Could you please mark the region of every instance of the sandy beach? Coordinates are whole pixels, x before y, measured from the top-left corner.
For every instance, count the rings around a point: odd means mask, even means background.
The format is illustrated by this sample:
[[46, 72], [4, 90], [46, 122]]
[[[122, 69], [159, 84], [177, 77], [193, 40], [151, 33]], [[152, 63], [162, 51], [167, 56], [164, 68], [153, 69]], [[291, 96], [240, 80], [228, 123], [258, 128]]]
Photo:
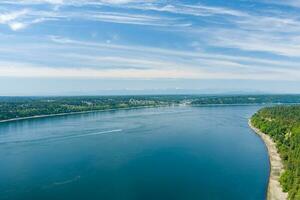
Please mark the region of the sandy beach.
[[252, 130], [261, 137], [265, 144], [268, 150], [269, 158], [271, 167], [268, 186], [267, 197], [268, 200], [283, 200], [287, 199], [288, 194], [282, 191], [282, 188], [279, 181], [280, 176], [283, 172], [284, 171], [282, 162], [279, 154], [277, 150], [275, 142], [271, 139], [271, 137], [265, 134], [251, 124], [251, 120], [249, 120], [248, 123]]

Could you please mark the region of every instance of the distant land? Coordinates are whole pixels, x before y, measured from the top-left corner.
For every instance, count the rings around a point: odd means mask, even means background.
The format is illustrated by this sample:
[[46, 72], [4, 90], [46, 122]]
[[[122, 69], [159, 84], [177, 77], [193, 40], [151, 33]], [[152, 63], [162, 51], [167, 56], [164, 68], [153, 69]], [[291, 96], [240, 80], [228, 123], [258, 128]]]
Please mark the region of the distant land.
[[64, 114], [71, 114], [79, 112], [86, 112], [107, 110], [116, 109], [124, 109], [146, 107], [184, 105], [196, 106], [207, 105], [229, 105], [240, 104], [244, 105], [251, 104], [285, 104], [300, 103], [300, 95], [222, 95], [217, 95], [144, 95], [94, 96], [56, 96], [8, 97], [10, 96], [0, 97], [0, 120], [2, 121], [20, 119], [31, 117], [43, 117], [51, 115]]
[[[119, 89], [97, 90], [82, 90], [66, 91], [62, 92], [58, 91], [53, 92], [49, 91], [31, 93], [26, 92], [22, 93], [23, 92], [13, 93], [14, 92], [6, 93], [0, 93], [0, 96], [113, 96], [111, 95], [117, 96], [140, 95], [259, 95], [274, 94], [278, 93], [272, 93], [265, 91], [247, 89], [245, 90], [224, 90], [216, 88], [204, 89], [195, 89], [173, 88], [167, 88], [165, 89]], [[281, 93], [279, 94], [298, 94], [296, 93]]]

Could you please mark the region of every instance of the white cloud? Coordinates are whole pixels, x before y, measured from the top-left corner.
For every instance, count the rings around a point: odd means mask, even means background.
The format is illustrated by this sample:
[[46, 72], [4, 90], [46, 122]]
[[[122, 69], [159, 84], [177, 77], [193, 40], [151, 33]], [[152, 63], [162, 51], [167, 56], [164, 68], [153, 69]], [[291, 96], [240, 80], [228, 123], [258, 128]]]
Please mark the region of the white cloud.
[[[29, 77], [83, 77], [106, 78], [154, 78], [209, 79], [251, 79], [256, 80], [260, 79], [273, 80], [296, 80], [300, 78], [300, 72], [298, 63], [289, 61], [257, 58], [241, 56], [231, 56], [213, 53], [209, 53], [185, 51], [139, 46], [117, 45], [111, 44], [79, 41], [75, 41], [67, 38], [52, 37], [54, 43], [34, 45], [31, 47], [26, 45], [27, 48], [19, 47], [15, 47], [13, 52], [6, 47], [0, 48], [0, 52], [5, 55], [8, 50], [10, 54], [14, 54], [14, 59], [17, 60], [21, 57], [28, 57], [33, 54], [38, 56], [31, 58], [31, 63], [19, 64], [13, 63], [8, 59], [7, 63], [2, 63], [2, 69], [0, 73], [4, 76]], [[44, 62], [51, 57], [51, 63]]]
[[43, 3], [58, 4], [62, 4], [66, 1], [64, 0], [23, 0], [25, 3], [26, 1], [31, 2]]
[[53, 68], [41, 66], [28, 65], [23, 63], [0, 63], [0, 76], [3, 77], [48, 77], [81, 78], [125, 78], [123, 79], [132, 78], [138, 79], [159, 78], [196, 78], [200, 76], [201, 71], [192, 71], [172, 69], [167, 70], [163, 69], [149, 69], [145, 70], [137, 69], [92, 69], [84, 67], [85, 68]]
[[123, 4], [135, 2], [142, 2], [144, 1], [134, 0], [100, 0], [100, 2], [108, 3], [113, 4]]
[[23, 29], [29, 26], [29, 25], [39, 23], [45, 20], [44, 18], [31, 18], [30, 15], [35, 11], [27, 10], [29, 9], [24, 9], [22, 10], [16, 11], [0, 14], [0, 24], [4, 24], [9, 26], [11, 30], [16, 31]]
[[[174, 3], [169, 4], [157, 3], [150, 3], [134, 4], [142, 1], [120, 0], [85, 1], [57, 0], [33, 0], [29, 1], [19, 1], [25, 4], [36, 3], [45, 3], [65, 6], [78, 4], [76, 12], [71, 9], [52, 9], [46, 6], [47, 10], [24, 10], [0, 14], [0, 23], [5, 24], [15, 31], [23, 29], [33, 24], [49, 20], [61, 20], [55, 25], [64, 27], [67, 20], [77, 20], [96, 21], [139, 25], [156, 26], [163, 30], [177, 32], [175, 37], [199, 41], [201, 52], [195, 50], [197, 45], [185, 51], [130, 45], [118, 45], [110, 38], [103, 37], [103, 43], [77, 41], [62, 37], [51, 36], [52, 43], [41, 45], [32, 50], [28, 44], [23, 44], [28, 48], [19, 54], [20, 60], [29, 55], [32, 62], [25, 66], [8, 63], [9, 68], [2, 67], [0, 73], [4, 76], [62, 77], [60, 76], [75, 77], [120, 78], [197, 78], [248, 79], [295, 80], [300, 78], [298, 62], [290, 62], [289, 58], [300, 59], [300, 19], [287, 13], [283, 13], [273, 16], [268, 12], [246, 12], [223, 7], [206, 6], [201, 4], [189, 5]], [[206, 48], [212, 48], [217, 49], [230, 48], [235, 50], [237, 56], [229, 56], [224, 50], [219, 53], [204, 53]], [[97, 9], [84, 9], [84, 5], [101, 5], [103, 4], [116, 8], [109, 11], [101, 10], [101, 6], [96, 7]], [[189, 20], [192, 15], [195, 23], [199, 20], [207, 20], [200, 26], [190, 25]], [[270, 58], [253, 58], [257, 54], [267, 54]], [[218, 18], [217, 23], [224, 23], [225, 26], [213, 24], [215, 18]], [[53, 58], [50, 64], [45, 64], [49, 57]], [[35, 66], [35, 63], [44, 63], [45, 66]], [[249, 57], [248, 52], [256, 52]], [[22, 48], [14, 47], [15, 52]], [[38, 56], [32, 58], [33, 54]], [[118, 11], [122, 7], [122, 12]], [[56, 68], [50, 66], [60, 66]]]
[[112, 23], [129, 24], [138, 25], [166, 27], [167, 26], [182, 27], [186, 27], [191, 25], [188, 23], [184, 23], [180, 22], [175, 18], [168, 17], [156, 15], [137, 14], [133, 14], [124, 12], [113, 12], [93, 11], [87, 10], [83, 12], [77, 12], [67, 11], [61, 12], [58, 10], [36, 10], [32, 9], [29, 11], [28, 9], [24, 10], [6, 13], [0, 15], [0, 23], [8, 25], [12, 30], [16, 31], [29, 26], [30, 25], [52, 20], [60, 21], [73, 19], [74, 20], [83, 19], [89, 21], [114, 22]]
[[16, 1], [12, 0], [4, 0], [3, 3], [10, 4], [30, 5], [37, 4], [44, 4], [63, 5], [90, 5], [95, 4], [93, 5], [110, 4], [114, 5], [121, 4], [136, 3], [151, 2], [155, 0], [20, 0]]
[[24, 9], [22, 10], [11, 12], [4, 13], [0, 14], [0, 23], [5, 24], [15, 20], [25, 15], [29, 12], [27, 9]]
[[150, 10], [162, 12], [166, 12], [178, 14], [191, 15], [201, 17], [216, 15], [225, 15], [239, 17], [247, 15], [243, 12], [236, 10], [228, 8], [222, 7], [207, 6], [199, 4], [194, 5], [184, 4], [180, 4], [176, 3], [172, 4], [158, 4], [152, 3], [154, 4], [145, 4], [129, 5], [128, 8], [132, 8], [144, 10]]
[[251, 51], [265, 53], [273, 54], [281, 56], [296, 57], [300, 58], [300, 37], [296, 33], [285, 35], [287, 34], [281, 34], [264, 32], [250, 31], [238, 29], [207, 29], [200, 34], [207, 34], [207, 41], [209, 44], [217, 47], [234, 48], [245, 51]]
[[13, 22], [8, 24], [10, 28], [14, 31], [17, 31], [25, 28], [27, 25], [23, 23], [17, 22]]
[[280, 5], [282, 5], [296, 7], [300, 7], [300, 1], [298, 0], [283, 0], [285, 1], [277, 0], [265, 0], [266, 3], [270, 3]]
[[86, 13], [82, 13], [78, 14], [74, 13], [70, 14], [74, 17], [79, 18], [84, 18], [88, 20], [97, 21], [110, 22], [126, 24], [144, 25], [157, 26], [188, 26], [188, 24], [183, 24], [179, 23], [171, 18], [156, 16], [137, 14], [120, 13], [114, 12], [84, 12]]
[[259, 73], [254, 72], [250, 73], [234, 72], [235, 71], [227, 72], [218, 71], [214, 72], [205, 70], [197, 69], [188, 69], [190, 70], [182, 69], [133, 69], [94, 69], [83, 67], [85, 68], [53, 68], [41, 66], [37, 66], [17, 63], [0, 63], [0, 77], [36, 77], [40, 78], [44, 77], [65, 78], [91, 78], [110, 79], [114, 78], [123, 79], [235, 79], [258, 80], [289, 80], [295, 81], [299, 80], [300, 76], [300, 72], [296, 70], [278, 70], [266, 71]]
[[[111, 52], [109, 51], [117, 52], [122, 55], [126, 52], [133, 52], [132, 55], [138, 55], [142, 53], [154, 57], [155, 55], [164, 56], [164, 60], [169, 57], [170, 59], [177, 58], [187, 58], [187, 60], [196, 59], [219, 60], [237, 62], [242, 62], [255, 63], [253, 67], [258, 64], [261, 65], [273, 67], [277, 66], [290, 67], [299, 67], [298, 62], [294, 62], [282, 60], [275, 60], [272, 58], [259, 58], [235, 55], [236, 56], [230, 56], [225, 54], [211, 53], [206, 53], [199, 51], [184, 51], [151, 47], [126, 45], [122, 45], [102, 43], [82, 41], [78, 40], [74, 40], [67, 38], [56, 36], [50, 36], [49, 39], [55, 43], [62, 44], [65, 48], [68, 44], [70, 48], [74, 49], [79, 48], [85, 48], [92, 49], [96, 52], [100, 50]], [[274, 47], [269, 44], [265, 47], [257, 48], [259, 42], [266, 40], [266, 36], [262, 37], [258, 40], [259, 36], [252, 35], [251, 37], [245, 34], [250, 34], [247, 32], [232, 32], [229, 30], [206, 30], [203, 34], [208, 36], [206, 38], [211, 45], [216, 45], [224, 47], [231, 47], [242, 48], [246, 50], [265, 51], [269, 51], [279, 53], [292, 54], [284, 51], [288, 49], [282, 49], [275, 51], [278, 46]], [[252, 39], [252, 44], [247, 45], [246, 37], [253, 38], [258, 38], [256, 39]]]
[[24, 23], [17, 21], [23, 18], [22, 17], [26, 16], [29, 12], [29, 10], [25, 9], [24, 9], [22, 10], [0, 14], [0, 24], [5, 24], [9, 26], [13, 31], [16, 31], [25, 28], [27, 25]]

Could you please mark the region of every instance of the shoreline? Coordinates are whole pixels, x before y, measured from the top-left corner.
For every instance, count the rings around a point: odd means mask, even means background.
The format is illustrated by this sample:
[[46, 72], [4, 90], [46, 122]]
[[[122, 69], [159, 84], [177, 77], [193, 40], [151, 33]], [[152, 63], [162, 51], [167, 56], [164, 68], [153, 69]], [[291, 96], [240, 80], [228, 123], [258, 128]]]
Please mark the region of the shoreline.
[[[0, 120], [0, 125], [1, 123], [18, 121], [22, 120], [33, 119], [34, 119], [50, 117], [61, 116], [71, 115], [80, 114], [90, 113], [97, 112], [115, 111], [122, 110], [138, 109], [147, 108], [165, 107], [172, 106], [183, 106], [179, 104], [172, 104], [170, 105], [166, 105], [148, 106], [142, 106], [123, 108], [106, 109], [100, 110], [93, 110], [83, 111], [64, 113], [51, 114], [41, 115], [37, 115], [25, 117], [21, 117], [3, 120]], [[197, 105], [189, 105], [192, 106], [198, 107], [215, 106], [232, 106], [234, 105], [239, 106], [246, 105], [244, 106], [261, 105], [259, 104], [201, 104]]]
[[[170, 104], [172, 105], [168, 105], [148, 106], [142, 106], [123, 108], [106, 109], [100, 110], [93, 110], [83, 111], [64, 113], [51, 114], [41, 115], [37, 115], [25, 117], [21, 117], [3, 120], [0, 120], [0, 125], [1, 123], [10, 122], [23, 120], [32, 119], [42, 118], [59, 116], [71, 115], [88, 113], [99, 112], [113, 111], [122, 110], [138, 109], [143, 108], [152, 108], [159, 107], [178, 106], [182, 106], [179, 104]], [[264, 105], [266, 104], [254, 103], [255, 104], [249, 103], [251, 104], [198, 104], [190, 105], [188, 106], [197, 107], [217, 106], [257, 106]], [[286, 103], [289, 104], [296, 104], [294, 103]], [[270, 103], [271, 105], [274, 103]], [[275, 105], [277, 104], [276, 102]]]
[[0, 124], [2, 123], [18, 121], [31, 119], [35, 119], [51, 117], [62, 116], [72, 115], [81, 114], [89, 113], [104, 112], [111, 111], [126, 110], [135, 109], [150, 108], [163, 107], [167, 107], [165, 106], [162, 105], [158, 106], [139, 106], [137, 107], [121, 108], [108, 109], [98, 110], [80, 111], [76, 112], [62, 113], [53, 114], [41, 115], [37, 115], [26, 117], [15, 118], [3, 120], [0, 120]]
[[252, 125], [251, 120], [252, 119], [249, 119], [248, 124], [251, 129], [262, 139], [267, 148], [268, 152], [269, 159], [270, 165], [270, 171], [268, 183], [267, 194], [267, 200], [286, 200], [288, 196], [288, 193], [283, 192], [279, 181], [280, 177], [280, 176], [284, 171], [283, 164], [281, 160], [281, 158], [277, 150], [276, 144], [275, 143], [270, 136], [262, 132], [257, 128]]

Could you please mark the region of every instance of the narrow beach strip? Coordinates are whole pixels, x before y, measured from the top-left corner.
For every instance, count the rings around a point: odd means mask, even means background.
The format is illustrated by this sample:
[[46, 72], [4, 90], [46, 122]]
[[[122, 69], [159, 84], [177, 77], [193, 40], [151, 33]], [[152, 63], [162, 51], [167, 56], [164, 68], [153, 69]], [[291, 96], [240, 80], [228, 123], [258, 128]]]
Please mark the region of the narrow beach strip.
[[251, 124], [251, 120], [249, 119], [248, 123], [251, 129], [258, 135], [259, 135], [264, 142], [268, 150], [269, 159], [270, 163], [270, 172], [268, 185], [267, 198], [269, 200], [286, 200], [288, 196], [288, 194], [282, 191], [282, 188], [279, 181], [280, 177], [284, 170], [280, 155], [279, 154], [277, 150], [275, 142], [274, 142], [270, 136], [262, 132]]

